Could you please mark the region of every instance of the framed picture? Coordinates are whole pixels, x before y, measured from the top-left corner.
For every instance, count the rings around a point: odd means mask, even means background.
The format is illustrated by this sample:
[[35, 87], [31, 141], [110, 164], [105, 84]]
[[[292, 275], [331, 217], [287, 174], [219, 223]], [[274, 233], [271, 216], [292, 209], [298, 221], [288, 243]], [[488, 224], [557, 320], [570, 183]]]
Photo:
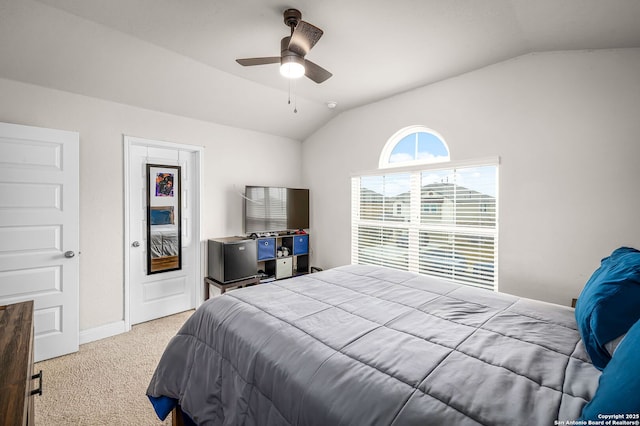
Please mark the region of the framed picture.
[[180, 166], [173, 166], [153, 164], [146, 164], [148, 186], [147, 191], [147, 275], [181, 269], [181, 190], [180, 186], [181, 170]]

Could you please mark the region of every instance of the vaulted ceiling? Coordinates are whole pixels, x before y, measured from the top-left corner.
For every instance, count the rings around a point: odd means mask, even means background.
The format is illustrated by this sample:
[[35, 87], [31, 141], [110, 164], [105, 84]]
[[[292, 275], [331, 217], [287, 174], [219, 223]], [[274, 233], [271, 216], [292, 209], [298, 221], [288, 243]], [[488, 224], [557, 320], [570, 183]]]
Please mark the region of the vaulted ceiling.
[[[0, 77], [170, 113], [302, 140], [343, 111], [530, 52], [560, 50], [640, 47], [640, 1], [634, 0], [307, 0], [55, 0], [0, 0]], [[244, 68], [235, 62], [236, 58], [279, 55], [281, 38], [289, 34], [281, 13], [291, 7], [301, 10], [303, 19], [323, 29], [324, 35], [306, 58], [333, 72], [333, 77], [319, 85], [305, 78], [291, 82], [279, 75], [277, 64]], [[334, 110], [327, 107], [328, 101], [338, 103]]]

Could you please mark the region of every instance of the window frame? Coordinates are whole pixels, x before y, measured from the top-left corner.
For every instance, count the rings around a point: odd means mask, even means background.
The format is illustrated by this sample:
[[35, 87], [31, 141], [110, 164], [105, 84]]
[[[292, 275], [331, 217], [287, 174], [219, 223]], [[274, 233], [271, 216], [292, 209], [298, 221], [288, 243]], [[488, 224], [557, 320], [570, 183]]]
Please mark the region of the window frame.
[[[390, 137], [381, 152], [379, 159], [379, 169], [393, 169], [406, 166], [432, 164], [449, 163], [451, 158], [451, 152], [448, 145], [442, 135], [435, 131], [425, 126], [419, 125], [411, 125], [400, 130]], [[428, 160], [415, 158], [416, 159], [399, 163], [392, 163], [389, 161], [394, 150], [398, 143], [404, 139], [405, 137], [416, 133], [429, 133], [437, 137], [442, 143], [447, 151], [447, 157]]]
[[[463, 281], [453, 280], [459, 283], [498, 291], [499, 286], [498, 273], [499, 187], [499, 173], [500, 157], [488, 157], [471, 160], [440, 162], [428, 164], [414, 164], [396, 167], [387, 167], [367, 172], [355, 173], [351, 174], [351, 264], [359, 264], [358, 243], [359, 234], [358, 226], [377, 228], [383, 233], [392, 230], [399, 232], [405, 229], [408, 235], [407, 260], [407, 270], [420, 273], [419, 257], [422, 250], [419, 236], [420, 232], [436, 232], [440, 231], [453, 233], [462, 238], [470, 235], [478, 238], [487, 237], [493, 238], [493, 262], [492, 281], [490, 285], [469, 280]], [[421, 201], [421, 182], [418, 176], [425, 172], [462, 169], [488, 166], [495, 166], [495, 225], [491, 228], [461, 226], [457, 225], [428, 225], [421, 222], [422, 210], [424, 206]], [[365, 177], [392, 175], [406, 173], [411, 174], [410, 195], [411, 203], [409, 207], [410, 219], [406, 222], [395, 222], [380, 220], [360, 219], [360, 178]], [[479, 275], [483, 273], [482, 266], [477, 270], [474, 266], [473, 271]], [[399, 253], [389, 252], [390, 257]], [[456, 264], [452, 263], [452, 270]]]

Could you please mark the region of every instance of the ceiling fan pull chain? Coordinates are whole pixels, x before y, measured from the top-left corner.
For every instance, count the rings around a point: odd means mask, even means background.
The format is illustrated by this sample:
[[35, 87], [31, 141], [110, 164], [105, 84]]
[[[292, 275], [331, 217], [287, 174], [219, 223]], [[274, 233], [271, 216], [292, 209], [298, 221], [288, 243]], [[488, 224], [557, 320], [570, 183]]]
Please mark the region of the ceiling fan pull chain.
[[[292, 81], [288, 79], [288, 105], [292, 104], [291, 103], [292, 87]], [[297, 97], [295, 91], [295, 86], [294, 86], [293, 90], [294, 108], [294, 113], [297, 113]], [[295, 80], [294, 83], [295, 84]]]
[[296, 82], [294, 80], [294, 94], [293, 92], [294, 100], [294, 113], [297, 113], [297, 97], [295, 89]]

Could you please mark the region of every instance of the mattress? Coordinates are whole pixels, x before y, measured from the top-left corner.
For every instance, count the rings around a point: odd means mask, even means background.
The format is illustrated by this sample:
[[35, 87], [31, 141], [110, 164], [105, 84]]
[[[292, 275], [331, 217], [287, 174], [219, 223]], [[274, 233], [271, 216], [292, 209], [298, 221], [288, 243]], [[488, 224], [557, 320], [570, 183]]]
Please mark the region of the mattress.
[[579, 418], [582, 407], [592, 398], [598, 386], [600, 371], [593, 367], [581, 341], [572, 309], [456, 284], [444, 280], [381, 267], [350, 265], [286, 280], [235, 290], [205, 302], [170, 341], [146, 391], [153, 401], [174, 401], [199, 425], [502, 425], [523, 424], [547, 425]]

